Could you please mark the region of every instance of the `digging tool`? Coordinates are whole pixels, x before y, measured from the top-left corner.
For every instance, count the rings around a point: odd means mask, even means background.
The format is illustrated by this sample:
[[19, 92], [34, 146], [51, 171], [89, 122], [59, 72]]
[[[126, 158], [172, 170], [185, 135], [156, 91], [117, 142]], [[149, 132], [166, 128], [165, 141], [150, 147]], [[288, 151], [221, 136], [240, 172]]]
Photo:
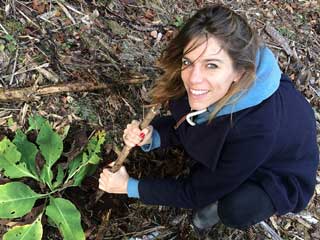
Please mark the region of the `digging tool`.
[[[117, 159], [112, 167], [110, 171], [114, 173], [115, 172], [116, 172], [120, 169], [123, 164], [125, 160], [129, 154], [132, 148], [132, 147], [125, 145], [122, 150]], [[158, 113], [161, 106], [160, 104], [156, 104], [151, 108], [140, 125], [140, 129], [142, 129], [146, 128], [157, 114]], [[98, 190], [96, 194], [95, 203], [97, 203], [104, 193], [104, 191], [100, 190]]]

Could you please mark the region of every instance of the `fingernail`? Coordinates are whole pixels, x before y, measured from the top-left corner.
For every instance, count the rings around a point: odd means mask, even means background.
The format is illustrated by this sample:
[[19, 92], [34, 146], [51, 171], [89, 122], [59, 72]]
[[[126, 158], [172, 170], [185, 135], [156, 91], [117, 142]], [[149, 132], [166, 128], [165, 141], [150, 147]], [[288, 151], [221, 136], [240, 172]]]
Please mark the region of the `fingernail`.
[[145, 135], [143, 132], [139, 135], [141, 139], [144, 139]]

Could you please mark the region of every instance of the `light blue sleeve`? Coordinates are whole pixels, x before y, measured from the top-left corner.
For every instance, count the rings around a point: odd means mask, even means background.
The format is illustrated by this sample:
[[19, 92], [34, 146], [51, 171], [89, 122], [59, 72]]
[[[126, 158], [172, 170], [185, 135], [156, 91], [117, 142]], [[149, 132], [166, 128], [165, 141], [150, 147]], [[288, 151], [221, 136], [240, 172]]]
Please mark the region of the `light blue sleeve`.
[[133, 198], [140, 198], [138, 188], [139, 181], [136, 179], [130, 177], [128, 181], [127, 190], [128, 197]]
[[151, 138], [151, 142], [150, 144], [146, 144], [142, 146], [141, 145], [141, 149], [145, 152], [148, 152], [152, 150], [160, 147], [161, 141], [159, 133], [156, 129], [153, 129], [153, 130]]

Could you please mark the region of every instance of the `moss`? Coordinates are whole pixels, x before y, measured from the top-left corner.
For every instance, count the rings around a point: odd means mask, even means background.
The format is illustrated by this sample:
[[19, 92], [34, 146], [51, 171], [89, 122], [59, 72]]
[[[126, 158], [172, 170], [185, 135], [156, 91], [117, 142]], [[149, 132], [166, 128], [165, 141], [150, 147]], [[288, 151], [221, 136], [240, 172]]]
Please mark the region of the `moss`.
[[22, 23], [14, 19], [5, 19], [7, 20], [2, 20], [4, 26], [8, 32], [15, 35], [21, 33], [23, 29], [23, 27]]

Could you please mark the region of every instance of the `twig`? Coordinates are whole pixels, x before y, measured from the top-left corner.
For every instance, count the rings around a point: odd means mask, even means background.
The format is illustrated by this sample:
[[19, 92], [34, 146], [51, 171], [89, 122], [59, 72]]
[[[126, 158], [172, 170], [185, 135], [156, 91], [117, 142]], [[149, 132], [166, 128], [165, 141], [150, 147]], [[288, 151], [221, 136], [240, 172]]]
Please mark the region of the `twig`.
[[271, 235], [272, 239], [273, 240], [284, 240], [267, 224], [266, 222], [262, 221], [259, 224], [265, 231]]
[[66, 15], [72, 22], [74, 24], [76, 24], [76, 22], [68, 10], [60, 1], [56, 1], [56, 2], [61, 8]]
[[8, 35], [9, 35], [9, 34], [6, 29], [5, 29], [1, 23], [0, 22], [0, 26], [4, 33]]
[[72, 11], [80, 15], [85, 15], [87, 14], [83, 13], [76, 9], [72, 6], [69, 4], [65, 3], [65, 6]]
[[54, 17], [57, 13], [58, 11], [56, 10], [52, 10], [54, 11], [50, 11], [42, 14], [37, 17], [43, 20], [48, 21], [48, 19]]
[[[149, 111], [140, 125], [140, 129], [143, 129], [147, 127], [153, 119], [158, 113], [161, 106], [159, 104], [154, 106], [149, 110]], [[125, 146], [122, 151], [112, 168], [111, 171], [113, 172], [117, 172], [123, 164], [123, 163], [130, 152], [131, 148], [132, 147], [126, 146]]]
[[18, 54], [18, 49], [17, 47], [16, 52], [13, 68], [11, 78], [9, 84], [10, 85], [12, 85], [14, 79], [17, 62]]
[[49, 80], [50, 80], [54, 83], [58, 83], [59, 82], [59, 78], [58, 77], [55, 73], [51, 73], [51, 72], [43, 68], [37, 68], [37, 71], [43, 75]]
[[[37, 70], [41, 68], [44, 68], [49, 66], [49, 63], [44, 63], [44, 64], [31, 68], [26, 70], [20, 71], [15, 72], [14, 75], [15, 76], [19, 74], [22, 74], [30, 71]], [[5, 75], [3, 76], [2, 77], [2, 78], [6, 78], [12, 75]]]
[[41, 30], [42, 30], [40, 26], [39, 26], [35, 23], [26, 15], [19, 9], [17, 9], [20, 14], [25, 18], [26, 18], [27, 21], [31, 23], [36, 27]]
[[[125, 160], [129, 154], [132, 148], [132, 147], [125, 145], [122, 150], [118, 156], [118, 157], [111, 169], [111, 172], [116, 172], [120, 169], [123, 164]], [[160, 104], [156, 104], [158, 105], [154, 105], [149, 111], [140, 125], [140, 129], [142, 129], [146, 128], [157, 114], [158, 113], [161, 106]], [[97, 190], [94, 203], [97, 203], [104, 193], [105, 192], [101, 190]]]
[[32, 100], [34, 97], [54, 94], [68, 92], [92, 91], [101, 89], [105, 89], [110, 88], [113, 84], [98, 83], [88, 82], [79, 82], [75, 83], [67, 83], [59, 84], [51, 86], [43, 86], [36, 89], [33, 87], [24, 88], [20, 89], [11, 89], [7, 90], [3, 89], [0, 89], [0, 101], [25, 101]]
[[102, 220], [102, 224], [99, 226], [98, 231], [96, 236], [96, 240], [102, 240], [107, 229], [107, 226], [109, 222], [112, 209], [110, 209], [103, 215]]
[[275, 28], [268, 24], [265, 26], [265, 30], [269, 36], [271, 36], [273, 40], [280, 44], [283, 49], [287, 54], [287, 55], [291, 56], [296, 60], [298, 60], [297, 53], [293, 50], [290, 47], [288, 43], [286, 38], [281, 35]]
[[[157, 231], [164, 229], [165, 229], [165, 226], [158, 226], [148, 229], [138, 232], [133, 232], [127, 233], [120, 235], [123, 237], [132, 235], [133, 236], [139, 236], [151, 233]], [[103, 239], [114, 239], [114, 236], [110, 236], [112, 237], [106, 237]], [[157, 237], [156, 239], [158, 239]]]

